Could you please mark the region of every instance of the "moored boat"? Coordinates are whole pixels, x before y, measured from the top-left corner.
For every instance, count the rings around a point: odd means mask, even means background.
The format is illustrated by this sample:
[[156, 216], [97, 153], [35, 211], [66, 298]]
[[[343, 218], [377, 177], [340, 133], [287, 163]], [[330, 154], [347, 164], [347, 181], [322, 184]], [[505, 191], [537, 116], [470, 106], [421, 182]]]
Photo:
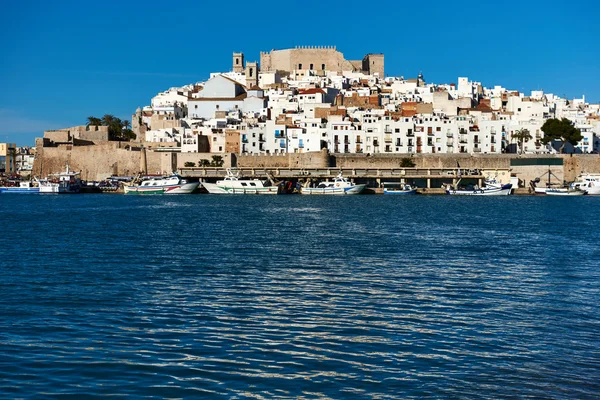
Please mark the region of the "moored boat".
[[81, 182], [79, 176], [81, 172], [72, 172], [67, 162], [65, 171], [55, 174], [50, 174], [47, 179], [36, 179], [39, 187], [39, 192], [43, 194], [45, 193], [69, 194], [79, 193], [81, 188]]
[[13, 186], [4, 186], [0, 187], [0, 193], [12, 193], [29, 194], [40, 193], [40, 188], [32, 185], [32, 182], [28, 181], [20, 181], [18, 187], [17, 185]]
[[241, 178], [238, 170], [229, 167], [225, 178], [214, 183], [203, 182], [202, 185], [210, 194], [271, 194], [271, 195], [279, 193], [279, 185], [269, 185], [269, 182], [257, 179], [243, 179]]
[[580, 175], [570, 186], [571, 189], [578, 189], [586, 191], [588, 195], [600, 195], [600, 175], [594, 174], [596, 175], [589, 174], [585, 175]]
[[199, 186], [199, 182], [189, 182], [176, 174], [165, 177], [159, 177], [142, 180], [138, 185], [128, 185], [124, 186], [124, 194], [137, 195], [164, 194], [190, 194]]
[[382, 184], [383, 190], [383, 194], [388, 195], [413, 195], [417, 193], [417, 188], [408, 184], [399, 182], [383, 182]]
[[449, 185], [446, 189], [446, 193], [449, 195], [464, 195], [473, 196], [506, 195], [510, 195], [512, 190], [512, 184], [502, 184], [498, 182], [494, 179], [487, 179], [483, 182], [485, 186], [481, 187], [477, 185], [468, 186], [463, 188], [457, 185], [453, 187]]
[[362, 192], [366, 185], [362, 184], [356, 184], [343, 177], [341, 172], [331, 181], [322, 181], [315, 187], [303, 187], [299, 190], [301, 194], [310, 195], [347, 195], [358, 194]]

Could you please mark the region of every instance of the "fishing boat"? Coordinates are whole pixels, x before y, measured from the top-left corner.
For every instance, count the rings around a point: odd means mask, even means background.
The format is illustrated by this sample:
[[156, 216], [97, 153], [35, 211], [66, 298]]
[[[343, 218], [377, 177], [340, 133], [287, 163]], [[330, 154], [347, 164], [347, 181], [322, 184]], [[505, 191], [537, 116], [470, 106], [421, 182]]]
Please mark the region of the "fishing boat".
[[512, 190], [512, 184], [502, 184], [494, 179], [486, 179], [484, 182], [484, 186], [480, 187], [477, 185], [473, 185], [464, 187], [460, 187], [458, 183], [454, 186], [448, 185], [445, 192], [449, 195], [461, 195], [478, 196], [501, 195], [510, 195]]
[[[547, 175], [547, 180], [544, 186], [540, 185], [541, 180], [540, 177], [535, 178], [534, 180], [530, 182], [530, 185], [533, 190], [533, 193], [537, 195], [542, 195], [546, 194], [548, 189], [552, 189], [556, 191], [565, 191], [567, 189], [554, 173], [553, 174], [549, 168], [548, 171], [545, 175]], [[556, 182], [552, 182], [552, 177], [555, 177]]]
[[388, 195], [413, 195], [417, 193], [417, 188], [408, 184], [400, 182], [383, 182], [382, 184], [383, 190], [383, 194]]
[[199, 186], [199, 182], [189, 182], [174, 173], [173, 175], [164, 177], [155, 177], [143, 180], [138, 184], [124, 186], [124, 194], [135, 195], [166, 194], [190, 194]]
[[81, 172], [74, 172], [70, 170], [68, 163], [66, 163], [66, 170], [62, 172], [54, 174], [50, 174], [46, 179], [36, 179], [39, 187], [39, 193], [46, 194], [50, 193], [53, 194], [70, 194], [79, 193], [81, 188], [81, 182], [79, 176]]
[[214, 183], [203, 182], [202, 185], [210, 194], [279, 194], [279, 186], [274, 184], [269, 180], [264, 181], [259, 179], [245, 179], [241, 178], [239, 170], [232, 168], [227, 168], [225, 178]]
[[40, 188], [32, 185], [32, 182], [28, 181], [20, 181], [18, 187], [17, 185], [13, 186], [4, 186], [0, 187], [0, 193], [14, 193], [27, 194], [38, 193], [40, 192]]
[[310, 195], [347, 195], [358, 194], [362, 192], [366, 185], [362, 184], [356, 184], [343, 177], [342, 172], [341, 172], [331, 181], [322, 181], [315, 187], [303, 187], [299, 190], [301, 194]]
[[600, 175], [594, 174], [595, 175], [589, 174], [585, 175], [580, 175], [570, 186], [571, 189], [578, 189], [586, 191], [588, 195], [600, 195]]

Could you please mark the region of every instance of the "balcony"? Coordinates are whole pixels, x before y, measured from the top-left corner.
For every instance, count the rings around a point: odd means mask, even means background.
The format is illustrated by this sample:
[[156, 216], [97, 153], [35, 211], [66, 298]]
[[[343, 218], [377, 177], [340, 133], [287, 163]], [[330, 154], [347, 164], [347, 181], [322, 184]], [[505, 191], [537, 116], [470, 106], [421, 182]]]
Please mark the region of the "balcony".
[[291, 138], [296, 139], [298, 138], [298, 133], [294, 131], [291, 135]]
[[265, 136], [262, 134], [260, 134], [259, 137], [259, 142], [265, 142]]
[[244, 136], [243, 134], [242, 139], [242, 143], [248, 143], [248, 139], [245, 134]]
[[468, 138], [465, 136], [461, 136], [459, 139], [459, 143], [463, 143], [464, 144], [468, 143]]
[[378, 140], [374, 140], [373, 142], [373, 146], [377, 147], [379, 146], [379, 142]]
[[410, 137], [414, 137], [414, 132], [411, 130], [408, 131], [406, 136]]
[[467, 133], [466, 129], [462, 128], [460, 128], [459, 133], [461, 134], [465, 134]]
[[403, 146], [402, 142], [398, 139], [395, 144], [397, 147]]
[[424, 132], [424, 127], [422, 126], [416, 126], [415, 128], [415, 132]]
[[479, 153], [481, 152], [481, 148], [477, 147], [475, 147], [474, 149], [473, 147], [473, 152], [475, 153]]
[[392, 133], [392, 129], [390, 128], [385, 128], [384, 133], [386, 134], [390, 134]]
[[453, 133], [451, 132], [447, 132], [446, 135], [448, 138], [453, 138]]
[[454, 143], [454, 141], [452, 140], [448, 140], [446, 143], [447, 146], [449, 147], [453, 147]]
[[384, 135], [384, 141], [386, 142], [390, 142], [390, 144], [393, 140], [392, 141], [392, 136], [391, 134], [388, 134]]
[[355, 142], [357, 143], [355, 144], [361, 144], [363, 143], [362, 139], [358, 138], [357, 138]]

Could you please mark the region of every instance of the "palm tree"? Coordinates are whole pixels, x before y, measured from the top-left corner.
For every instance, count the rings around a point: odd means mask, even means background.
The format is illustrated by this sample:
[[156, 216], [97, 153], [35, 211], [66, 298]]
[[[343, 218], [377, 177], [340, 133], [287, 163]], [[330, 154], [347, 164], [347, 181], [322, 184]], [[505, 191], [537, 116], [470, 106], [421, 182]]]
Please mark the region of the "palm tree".
[[123, 128], [127, 130], [131, 126], [130, 121], [126, 120], [123, 120], [122, 123]]
[[100, 118], [97, 118], [93, 116], [89, 116], [88, 118], [87, 116], [87, 122], [86, 126], [101, 126], [102, 124], [102, 122]]
[[517, 142], [520, 149], [521, 154], [523, 154], [524, 146], [524, 142], [526, 142], [532, 139], [532, 135], [530, 133], [528, 129], [525, 128], [517, 130], [512, 136], [511, 134], [511, 140], [514, 138]]

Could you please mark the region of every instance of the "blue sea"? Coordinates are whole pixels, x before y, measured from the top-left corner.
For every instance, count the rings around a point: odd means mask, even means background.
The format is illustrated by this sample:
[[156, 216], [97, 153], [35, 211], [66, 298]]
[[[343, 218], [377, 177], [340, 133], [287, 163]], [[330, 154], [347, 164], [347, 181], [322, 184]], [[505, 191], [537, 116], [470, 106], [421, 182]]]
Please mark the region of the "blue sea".
[[228, 196], [18, 195], [2, 194], [0, 221], [3, 235], [0, 265], [0, 398], [206, 398], [239, 399], [410, 399], [599, 398], [600, 385], [600, 197], [558, 197], [348, 196]]

